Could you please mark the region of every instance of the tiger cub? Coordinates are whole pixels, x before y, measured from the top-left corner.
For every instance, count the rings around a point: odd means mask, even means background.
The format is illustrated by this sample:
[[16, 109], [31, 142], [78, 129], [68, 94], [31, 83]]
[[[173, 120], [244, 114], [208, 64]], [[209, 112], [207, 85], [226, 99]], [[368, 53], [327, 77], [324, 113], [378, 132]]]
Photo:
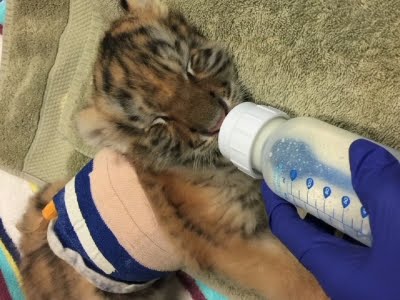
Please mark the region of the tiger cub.
[[[188, 269], [194, 272], [213, 272], [236, 283], [244, 288], [252, 289], [269, 299], [326, 299], [325, 294], [315, 279], [270, 232], [260, 192], [259, 182], [253, 180], [240, 172], [220, 154], [217, 145], [217, 135], [223, 119], [235, 105], [248, 100], [236, 74], [232, 59], [227, 52], [215, 43], [208, 40], [179, 13], [168, 9], [157, 0], [129, 0], [121, 2], [127, 11], [125, 16], [115, 22], [106, 33], [101, 43], [94, 71], [94, 90], [90, 105], [79, 114], [78, 126], [82, 136], [87, 142], [96, 147], [109, 147], [125, 155], [136, 169], [140, 180], [159, 222], [170, 237]], [[22, 269], [26, 290], [32, 290], [29, 295], [33, 298], [76, 299], [129, 298], [130, 295], [107, 294], [90, 285], [65, 263], [53, 255], [46, 242], [45, 229], [41, 228], [34, 233], [24, 234], [22, 246], [24, 254]], [[56, 193], [50, 189], [37, 196], [37, 200], [26, 214], [22, 227], [29, 228], [30, 224], [40, 224], [40, 211], [44, 205]]]

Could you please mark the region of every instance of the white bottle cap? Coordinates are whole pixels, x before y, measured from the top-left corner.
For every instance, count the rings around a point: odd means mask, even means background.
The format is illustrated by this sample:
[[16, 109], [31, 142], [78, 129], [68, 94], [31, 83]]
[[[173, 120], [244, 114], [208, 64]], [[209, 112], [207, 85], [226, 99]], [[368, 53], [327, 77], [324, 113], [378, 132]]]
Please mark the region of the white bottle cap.
[[226, 117], [221, 126], [218, 138], [219, 148], [223, 156], [227, 158], [243, 172], [255, 178], [263, 178], [260, 173], [253, 169], [251, 157], [252, 151], [256, 137], [265, 124], [278, 117], [288, 119], [288, 115], [281, 111], [274, 108], [255, 104], [250, 102], [244, 102], [233, 108]]

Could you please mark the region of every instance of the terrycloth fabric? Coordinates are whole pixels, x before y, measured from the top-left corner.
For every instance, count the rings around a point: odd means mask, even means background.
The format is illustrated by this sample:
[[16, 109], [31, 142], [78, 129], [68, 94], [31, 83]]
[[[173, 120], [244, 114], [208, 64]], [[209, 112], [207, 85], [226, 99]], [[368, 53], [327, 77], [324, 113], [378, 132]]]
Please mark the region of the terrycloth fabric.
[[147, 198], [144, 193], [139, 182], [135, 171], [124, 157], [108, 149], [104, 149], [95, 156], [54, 198], [55, 209], [58, 216], [50, 224], [48, 232], [48, 242], [54, 253], [72, 265], [75, 269], [99, 288], [103, 290], [118, 293], [128, 293], [141, 289], [181, 267], [181, 258], [176, 256], [174, 248], [159, 226]]
[[[43, 97], [45, 93], [47, 79], [57, 53], [60, 36], [67, 20], [68, 1], [56, 1], [52, 2], [36, 0], [38, 1], [7, 1], [7, 8], [6, 25], [4, 29], [3, 51], [0, 78], [0, 105], [1, 109], [0, 120], [0, 164], [7, 170], [20, 175], [25, 165], [25, 161], [33, 139], [37, 133], [40, 109], [44, 106]], [[45, 163], [52, 164], [51, 158]]]

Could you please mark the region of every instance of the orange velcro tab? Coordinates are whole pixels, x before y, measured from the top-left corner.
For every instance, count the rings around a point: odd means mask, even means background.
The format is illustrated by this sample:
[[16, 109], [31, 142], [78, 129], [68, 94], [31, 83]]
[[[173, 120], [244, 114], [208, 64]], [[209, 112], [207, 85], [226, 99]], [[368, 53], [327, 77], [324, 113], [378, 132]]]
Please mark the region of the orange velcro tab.
[[52, 201], [48, 203], [42, 211], [42, 215], [44, 218], [45, 219], [49, 221], [57, 217], [57, 211], [55, 206], [54, 201]]

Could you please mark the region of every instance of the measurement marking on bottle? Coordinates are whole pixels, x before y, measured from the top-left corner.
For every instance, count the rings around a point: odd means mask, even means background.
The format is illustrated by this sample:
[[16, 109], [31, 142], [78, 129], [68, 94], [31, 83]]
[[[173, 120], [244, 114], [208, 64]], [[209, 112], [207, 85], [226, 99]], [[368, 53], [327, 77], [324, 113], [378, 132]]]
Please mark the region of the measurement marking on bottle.
[[343, 196], [341, 200], [343, 209], [342, 212], [342, 223], [344, 223], [344, 215], [345, 209], [349, 206], [351, 202], [349, 197], [347, 196]]
[[362, 234], [363, 227], [364, 217], [361, 221], [360, 233]]
[[365, 207], [363, 205], [360, 210], [362, 218], [364, 219], [365, 218], [368, 216], [368, 213]]
[[[290, 171], [291, 187], [291, 193], [293, 196], [293, 182], [297, 177], [297, 170], [293, 169]], [[295, 201], [294, 199], [293, 197], [293, 201]]]
[[[309, 192], [311, 188], [312, 188], [314, 184], [314, 180], [312, 178], [308, 178], [306, 179], [307, 193], [307, 204], [309, 203], [308, 200]], [[316, 201], [315, 204], [316, 206]]]
[[317, 211], [318, 219], [321, 219], [321, 217], [319, 213], [319, 212], [318, 208]]
[[291, 188], [289, 191], [289, 184], [287, 181], [286, 186], [286, 190], [287, 194], [290, 194], [288, 195], [292, 197], [287, 197], [288, 201], [295, 205], [297, 205], [296, 201], [295, 200], [291, 191]]
[[[323, 193], [325, 200], [331, 195], [331, 188], [327, 186], [323, 188]], [[324, 201], [323, 208], [324, 213], [326, 210], [326, 201]]]
[[291, 181], [290, 185], [291, 183], [291, 187], [290, 194], [293, 195], [293, 182]]
[[[293, 183], [300, 178], [299, 173], [294, 169], [287, 173], [285, 177], [282, 173], [281, 185], [279, 187], [280, 191], [286, 184], [286, 193], [284, 193], [286, 199], [296, 206], [307, 210], [307, 212], [324, 221], [328, 224], [342, 231], [346, 234], [355, 238], [360, 237], [368, 242], [369, 240], [368, 230], [366, 221], [368, 214], [364, 207], [359, 211], [362, 217], [359, 223], [358, 219], [351, 218], [351, 225], [348, 219], [345, 225], [345, 215], [351, 216], [351, 210], [348, 210], [352, 203], [352, 202], [349, 196], [342, 196], [338, 199], [334, 197], [334, 192], [331, 186], [323, 186], [322, 191], [322, 197], [314, 197], [314, 207], [311, 203], [313, 203], [310, 192], [315, 186], [315, 182], [313, 178], [309, 177], [305, 179], [305, 186], [307, 189], [302, 198], [301, 192], [302, 190], [297, 185], [293, 186]], [[335, 207], [336, 203], [328, 202], [326, 201], [341, 201], [342, 211], [340, 207]], [[360, 224], [361, 223], [361, 228], [358, 228]], [[319, 202], [323, 200], [323, 204]]]
[[[328, 214], [325, 210], [325, 206], [324, 205], [324, 210], [317, 209], [317, 205], [313, 206], [310, 206], [315, 209], [318, 218], [322, 220], [324, 220], [329, 223], [333, 226], [333, 223], [336, 221], [340, 223], [345, 227], [351, 229], [353, 232], [358, 233], [356, 232], [361, 233], [365, 235], [362, 231], [362, 227], [364, 223], [361, 223], [361, 231], [358, 230], [354, 228], [354, 219], [351, 219], [351, 225], [348, 225], [344, 223], [344, 208], [342, 211], [342, 215], [341, 220], [335, 216], [335, 209], [333, 209], [333, 211], [332, 215]], [[302, 191], [298, 190], [298, 194], [297, 196], [288, 192], [289, 193], [284, 193], [285, 197], [286, 198], [293, 201], [292, 203], [297, 206], [302, 207], [306, 209], [307, 208], [306, 204], [310, 205], [309, 204], [308, 202], [301, 198], [301, 192]], [[350, 198], [347, 196], [342, 197], [347, 199], [344, 203], [344, 205], [342, 201], [342, 205], [346, 206], [347, 208], [350, 204]], [[368, 214], [364, 208], [362, 215], [363, 215], [365, 219], [368, 215]], [[326, 220], [321, 213], [326, 214], [329, 218], [329, 220]], [[305, 205], [302, 205], [297, 201], [301, 201]], [[338, 215], [337, 211], [336, 210], [336, 215]], [[308, 196], [308, 192], [307, 190], [307, 194]]]
[[[298, 190], [298, 198], [301, 202], [305, 203], [305, 202], [301, 200], [300, 194], [300, 190]], [[303, 205], [303, 208], [306, 208], [306, 205]]]
[[311, 178], [307, 178], [306, 182], [307, 188], [308, 190], [312, 188], [314, 184], [314, 180]]

